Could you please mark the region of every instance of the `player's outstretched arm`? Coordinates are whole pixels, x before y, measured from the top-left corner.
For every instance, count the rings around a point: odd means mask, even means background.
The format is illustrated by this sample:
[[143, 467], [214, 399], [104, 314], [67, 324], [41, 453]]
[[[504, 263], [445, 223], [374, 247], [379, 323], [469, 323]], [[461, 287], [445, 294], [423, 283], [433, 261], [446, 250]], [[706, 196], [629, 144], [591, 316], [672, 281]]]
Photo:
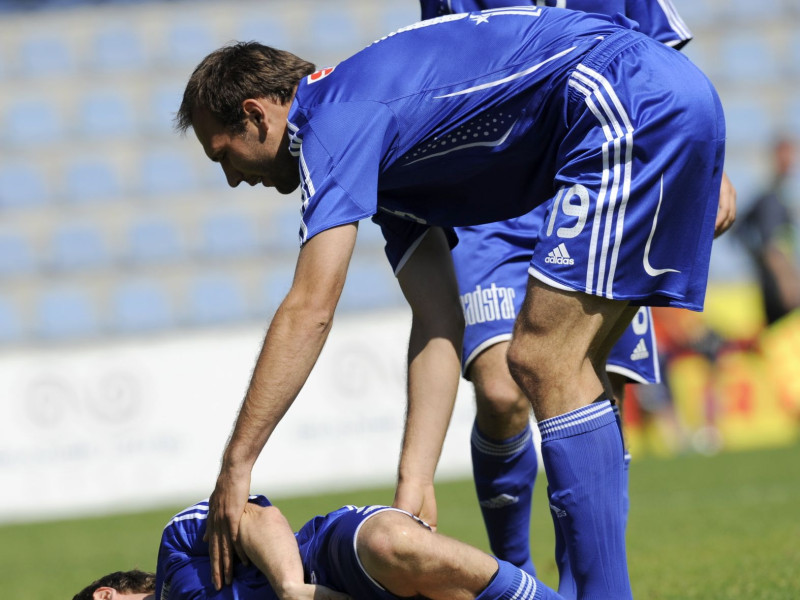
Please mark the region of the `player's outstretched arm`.
[[721, 184], [719, 201], [715, 227], [715, 237], [718, 237], [727, 231], [735, 222], [737, 211], [737, 204], [736, 206], [737, 195], [736, 190], [726, 173], [723, 172]]
[[398, 473], [398, 485], [394, 505], [420, 517], [434, 527], [438, 521], [433, 486], [433, 478], [453, 409], [460, 376], [460, 351], [464, 324], [450, 250], [445, 236], [441, 229], [432, 227], [398, 275], [401, 288], [412, 309], [412, 325], [408, 356], [408, 405], [402, 451]]
[[214, 491], [210, 498], [207, 536], [214, 584], [220, 589], [223, 582], [230, 583], [232, 576], [233, 553], [236, 549], [240, 517], [247, 501], [252, 467], [274, 429], [289, 408], [307, 379], [324, 345], [343, 286], [356, 238], [357, 224], [351, 223], [322, 232], [307, 242], [300, 252], [292, 287], [274, 316], [268, 331], [232, 434], [224, 453], [221, 468]]
[[324, 587], [305, 583], [302, 563], [296, 539], [288, 522], [279, 510], [273, 506], [263, 507], [249, 502], [245, 507], [240, 523], [240, 537], [242, 549], [251, 562], [268, 578], [273, 589], [281, 600], [349, 600], [349, 596]]

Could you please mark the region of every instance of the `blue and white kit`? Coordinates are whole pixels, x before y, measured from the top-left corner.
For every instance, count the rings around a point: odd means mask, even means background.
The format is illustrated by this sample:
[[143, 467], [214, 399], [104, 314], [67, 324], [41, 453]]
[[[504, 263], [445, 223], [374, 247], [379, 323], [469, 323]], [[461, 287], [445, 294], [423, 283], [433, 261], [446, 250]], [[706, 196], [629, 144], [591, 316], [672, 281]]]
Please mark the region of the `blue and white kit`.
[[[203, 501], [177, 514], [164, 529], [158, 555], [155, 597], [159, 600], [186, 600], [205, 597], [210, 600], [274, 600], [278, 598], [265, 575], [252, 565], [235, 564], [233, 583], [217, 592], [212, 582], [208, 543], [203, 541], [206, 529], [209, 502]], [[399, 597], [390, 593], [369, 577], [361, 565], [356, 552], [355, 539], [360, 527], [367, 519], [385, 510], [399, 510], [385, 506], [370, 506], [364, 507], [346, 506], [325, 515], [316, 517], [307, 522], [296, 534], [307, 582], [326, 586], [364, 600], [395, 600]], [[251, 496], [249, 501], [262, 506], [271, 506], [269, 500], [263, 496]], [[428, 526], [414, 517], [423, 526]]]
[[[462, 356], [463, 369], [466, 373], [473, 359], [492, 345], [510, 340], [514, 321], [524, 297], [527, 280], [527, 266], [538, 238], [529, 233], [540, 230], [546, 216], [547, 206], [542, 204], [527, 215], [506, 221], [456, 229], [460, 244], [452, 251], [466, 322]], [[675, 48], [682, 48], [691, 38], [691, 33], [669, 0], [548, 0], [545, 5], [604, 14], [624, 14], [637, 22], [639, 30], [652, 38]], [[639, 312], [611, 352], [607, 366], [609, 372], [617, 373], [636, 383], [660, 383], [660, 371], [657, 350], [649, 307], [640, 307]], [[429, 18], [455, 12], [468, 12], [519, 4], [544, 5], [541, 0], [420, 0], [422, 17]], [[570, 257], [565, 247], [559, 246], [551, 251], [548, 261], [569, 261]]]
[[[397, 272], [428, 226], [456, 227], [503, 220], [529, 213], [536, 205], [549, 204], [543, 227], [530, 233], [539, 239], [528, 268], [530, 274], [553, 286], [645, 305], [668, 305], [702, 310], [724, 153], [724, 121], [718, 97], [708, 79], [680, 53], [632, 29], [636, 24], [619, 15], [608, 17], [554, 8], [529, 6], [450, 15], [417, 23], [379, 40], [344, 62], [302, 80], [289, 113], [292, 152], [299, 160], [303, 198], [301, 242], [329, 228], [371, 217], [383, 226], [387, 255]], [[547, 261], [555, 250], [568, 252], [570, 261]]]

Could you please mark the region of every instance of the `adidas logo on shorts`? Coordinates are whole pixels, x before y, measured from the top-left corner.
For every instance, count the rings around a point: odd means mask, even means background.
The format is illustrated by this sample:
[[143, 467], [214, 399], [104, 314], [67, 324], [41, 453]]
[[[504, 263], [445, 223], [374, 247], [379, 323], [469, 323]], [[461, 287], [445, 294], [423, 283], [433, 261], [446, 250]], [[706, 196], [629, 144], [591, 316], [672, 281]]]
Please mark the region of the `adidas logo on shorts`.
[[574, 259], [571, 258], [564, 243], [563, 242], [550, 251], [545, 259], [545, 263], [564, 265], [574, 265]]
[[630, 359], [634, 361], [646, 359], [650, 356], [647, 347], [643, 338], [640, 339], [630, 356]]
[[495, 497], [480, 501], [479, 503], [482, 507], [490, 509], [496, 509], [515, 504], [519, 501], [519, 497], [503, 493]]

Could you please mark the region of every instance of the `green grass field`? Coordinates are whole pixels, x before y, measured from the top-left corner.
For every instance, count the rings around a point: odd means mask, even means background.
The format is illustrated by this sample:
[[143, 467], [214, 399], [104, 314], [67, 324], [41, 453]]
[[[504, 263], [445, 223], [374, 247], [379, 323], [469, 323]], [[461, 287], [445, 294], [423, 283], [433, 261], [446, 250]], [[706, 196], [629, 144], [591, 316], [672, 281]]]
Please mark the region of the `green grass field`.
[[[800, 600], [800, 445], [789, 448], [704, 457], [695, 455], [669, 459], [643, 459], [633, 463], [631, 481], [631, 509], [628, 547], [631, 579], [636, 600]], [[93, 579], [109, 571], [136, 567], [153, 570], [162, 526], [182, 505], [157, 511], [108, 517], [0, 527], [0, 598], [11, 600], [51, 600], [68, 598]], [[440, 531], [486, 549], [487, 545], [470, 480], [442, 482], [438, 485]], [[295, 528], [312, 516], [345, 504], [391, 503], [392, 489], [382, 488], [310, 497], [275, 499]], [[533, 520], [533, 555], [541, 578], [550, 585], [556, 584], [556, 571], [552, 555], [552, 527], [542, 486], [537, 484]]]

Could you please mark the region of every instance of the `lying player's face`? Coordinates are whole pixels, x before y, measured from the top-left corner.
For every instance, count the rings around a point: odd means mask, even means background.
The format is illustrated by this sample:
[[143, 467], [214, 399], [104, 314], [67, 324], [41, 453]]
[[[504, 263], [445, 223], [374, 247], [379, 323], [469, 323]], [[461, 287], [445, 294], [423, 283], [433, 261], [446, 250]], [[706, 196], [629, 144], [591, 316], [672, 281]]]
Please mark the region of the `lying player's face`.
[[208, 111], [199, 110], [193, 121], [193, 128], [208, 157], [213, 161], [219, 163], [230, 186], [235, 188], [243, 181], [252, 186], [259, 184], [269, 187], [275, 187], [280, 193], [287, 194], [295, 190], [299, 184], [299, 175], [297, 163], [289, 153], [283, 129], [263, 127], [263, 120], [248, 118], [245, 122], [245, 130], [240, 133], [233, 133], [222, 125]]

